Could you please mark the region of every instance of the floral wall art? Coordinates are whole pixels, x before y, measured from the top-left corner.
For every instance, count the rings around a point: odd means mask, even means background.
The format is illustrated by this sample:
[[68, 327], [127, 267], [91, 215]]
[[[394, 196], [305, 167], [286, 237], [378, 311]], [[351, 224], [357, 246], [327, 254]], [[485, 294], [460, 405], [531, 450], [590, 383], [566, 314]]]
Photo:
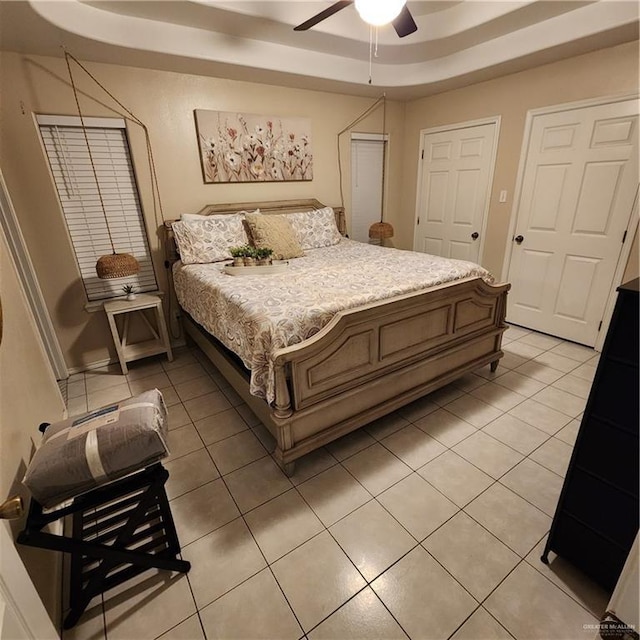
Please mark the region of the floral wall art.
[[313, 163], [310, 133], [311, 126], [309, 118], [291, 117], [285, 118], [238, 113], [203, 110], [194, 110], [204, 181], [207, 183], [290, 181], [300, 181], [311, 180], [313, 176]]

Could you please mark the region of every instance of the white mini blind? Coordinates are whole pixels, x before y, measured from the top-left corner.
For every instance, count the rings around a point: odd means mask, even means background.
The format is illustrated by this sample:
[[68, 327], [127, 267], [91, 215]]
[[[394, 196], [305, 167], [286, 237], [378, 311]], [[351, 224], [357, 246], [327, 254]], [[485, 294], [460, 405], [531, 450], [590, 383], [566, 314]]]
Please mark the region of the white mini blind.
[[[91, 126], [91, 118], [85, 118], [86, 130], [100, 191], [97, 186], [85, 137], [78, 118], [78, 125], [68, 125], [70, 118], [60, 118], [58, 124], [53, 116], [38, 117], [40, 131], [63, 212], [86, 291], [88, 300], [107, 299], [123, 295], [122, 286], [132, 284], [139, 291], [153, 291], [158, 289], [153, 267], [123, 120], [117, 119], [105, 126], [105, 119], [100, 119], [101, 126]], [[140, 263], [140, 273], [130, 277], [114, 279], [98, 279], [94, 266], [100, 256], [113, 253], [108, 232], [110, 231], [116, 253], [131, 253]], [[108, 231], [100, 200], [101, 192], [108, 224]]]

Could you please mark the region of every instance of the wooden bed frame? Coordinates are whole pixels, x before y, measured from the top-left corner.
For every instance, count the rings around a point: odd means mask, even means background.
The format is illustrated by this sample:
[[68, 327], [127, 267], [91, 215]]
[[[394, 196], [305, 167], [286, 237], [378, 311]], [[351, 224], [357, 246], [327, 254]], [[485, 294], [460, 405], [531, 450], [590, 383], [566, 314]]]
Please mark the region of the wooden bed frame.
[[[275, 354], [275, 402], [271, 405], [249, 393], [249, 372], [217, 341], [187, 315], [183, 319], [185, 330], [270, 431], [276, 440], [275, 458], [289, 476], [293, 473], [296, 459], [449, 383], [467, 373], [489, 364], [494, 372], [502, 355], [501, 342], [505, 328], [506, 298], [510, 284], [489, 285], [480, 278], [472, 277], [340, 312], [318, 333], [301, 343], [278, 350]], [[205, 215], [259, 210], [265, 215], [317, 209], [325, 206], [316, 199], [209, 205], [198, 213]], [[170, 264], [176, 257], [169, 221], [165, 223], [167, 256]], [[337, 210], [338, 228], [344, 233], [344, 214]]]

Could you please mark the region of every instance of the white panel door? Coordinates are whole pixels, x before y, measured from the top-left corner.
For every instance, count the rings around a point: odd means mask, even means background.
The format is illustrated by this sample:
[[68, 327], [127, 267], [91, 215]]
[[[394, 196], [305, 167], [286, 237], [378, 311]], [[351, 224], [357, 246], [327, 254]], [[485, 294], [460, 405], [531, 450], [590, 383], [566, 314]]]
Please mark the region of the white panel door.
[[7, 523], [0, 521], [0, 640], [58, 640], [59, 636], [42, 603], [17, 552]]
[[508, 321], [591, 346], [595, 345], [599, 324], [602, 319], [638, 188], [638, 101], [622, 102], [539, 115], [533, 117], [525, 164], [509, 273], [512, 288], [508, 298]]
[[418, 212], [414, 237], [414, 250], [456, 259], [478, 262], [485, 213], [487, 209], [493, 164], [496, 124], [492, 123], [432, 133], [423, 133], [420, 185], [418, 200]]
[[362, 242], [370, 242], [368, 233], [370, 225], [381, 220], [383, 165], [383, 148], [384, 142], [380, 140], [353, 139], [351, 143], [351, 176], [352, 188], [351, 239]]

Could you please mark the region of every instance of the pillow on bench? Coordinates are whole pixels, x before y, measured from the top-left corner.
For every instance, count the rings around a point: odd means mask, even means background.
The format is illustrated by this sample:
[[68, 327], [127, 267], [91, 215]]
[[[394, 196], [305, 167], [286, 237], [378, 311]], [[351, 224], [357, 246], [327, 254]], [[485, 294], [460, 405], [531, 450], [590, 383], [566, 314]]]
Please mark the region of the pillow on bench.
[[155, 389], [106, 407], [50, 425], [46, 429], [40, 446], [29, 463], [23, 482], [42, 506], [50, 508], [64, 501], [150, 465], [167, 456], [169, 452], [167, 444], [167, 412], [161, 393]]

